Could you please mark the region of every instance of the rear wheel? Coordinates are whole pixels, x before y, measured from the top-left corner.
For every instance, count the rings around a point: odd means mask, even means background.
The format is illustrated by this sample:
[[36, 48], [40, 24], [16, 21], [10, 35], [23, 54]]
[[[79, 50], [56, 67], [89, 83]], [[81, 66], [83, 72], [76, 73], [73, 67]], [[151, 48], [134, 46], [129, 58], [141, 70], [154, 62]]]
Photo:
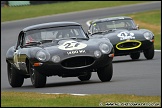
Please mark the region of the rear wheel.
[[132, 60], [136, 60], [139, 59], [140, 55], [140, 52], [135, 52], [137, 53], [131, 53], [130, 56], [132, 59]]
[[32, 64], [29, 63], [29, 70], [31, 81], [34, 87], [37, 88], [44, 87], [46, 84], [46, 76], [43, 75], [37, 71], [36, 71], [32, 65]]
[[13, 87], [21, 87], [23, 85], [24, 79], [23, 75], [20, 74], [18, 69], [15, 68], [12, 64], [8, 63], [7, 64], [8, 78], [9, 84]]
[[99, 68], [97, 71], [98, 76], [101, 81], [103, 82], [110, 81], [112, 77], [113, 73], [113, 67], [112, 63], [110, 64], [109, 65], [102, 68]]
[[146, 59], [152, 59], [154, 56], [154, 45], [153, 45], [148, 49], [143, 51], [144, 55]]
[[79, 76], [78, 79], [82, 81], [86, 81], [90, 79], [92, 74], [92, 72], [88, 72], [87, 74], [83, 76]]

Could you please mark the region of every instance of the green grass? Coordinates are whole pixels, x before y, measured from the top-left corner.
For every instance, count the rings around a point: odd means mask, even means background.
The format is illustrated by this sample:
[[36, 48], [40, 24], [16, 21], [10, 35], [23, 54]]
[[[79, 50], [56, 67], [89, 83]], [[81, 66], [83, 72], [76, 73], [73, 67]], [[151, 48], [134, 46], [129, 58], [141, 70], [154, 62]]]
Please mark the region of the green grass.
[[77, 96], [66, 94], [45, 94], [30, 92], [6, 92], [2, 91], [1, 94], [1, 107], [37, 107], [35, 106], [40, 107], [98, 107], [101, 102], [103, 106], [107, 106], [105, 104], [109, 102], [118, 103], [118, 105], [125, 102], [126, 103], [135, 103], [135, 102], [139, 104], [145, 103], [150, 104], [156, 104], [157, 107], [161, 106], [161, 96], [143, 96], [133, 95], [115, 94], [101, 94], [103, 95], [97, 94], [82, 96]]
[[68, 2], [61, 2], [49, 4], [35, 5], [24, 6], [14, 7], [1, 7], [1, 22], [16, 20], [28, 18], [38, 17], [39, 16], [52, 15], [62, 13], [72, 12], [77, 11], [93, 9], [100, 8], [112, 7], [117, 6], [133, 4], [141, 3], [146, 2], [150, 2], [148, 1], [115, 1], [116, 2], [112, 1], [72, 1]]

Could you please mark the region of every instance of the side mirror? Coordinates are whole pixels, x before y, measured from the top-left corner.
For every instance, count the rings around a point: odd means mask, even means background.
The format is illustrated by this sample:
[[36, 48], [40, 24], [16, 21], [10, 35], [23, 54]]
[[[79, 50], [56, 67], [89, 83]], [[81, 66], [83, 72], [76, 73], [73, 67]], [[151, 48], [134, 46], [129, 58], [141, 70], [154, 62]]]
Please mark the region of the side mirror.
[[89, 29], [87, 32], [87, 36], [88, 35], [92, 34]]
[[139, 24], [136, 25], [137, 31], [139, 28]]

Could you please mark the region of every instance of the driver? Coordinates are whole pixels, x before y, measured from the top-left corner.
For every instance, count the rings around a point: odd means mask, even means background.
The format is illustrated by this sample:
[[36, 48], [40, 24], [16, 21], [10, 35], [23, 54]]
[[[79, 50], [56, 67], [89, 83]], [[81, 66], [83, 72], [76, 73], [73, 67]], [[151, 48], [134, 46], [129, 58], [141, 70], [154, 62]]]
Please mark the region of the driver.
[[27, 36], [26, 40], [26, 44], [28, 44], [35, 41], [41, 41], [41, 33], [39, 32], [37, 33], [31, 34]]
[[62, 37], [60, 38], [65, 38], [74, 37], [74, 34], [70, 31], [72, 30], [66, 29], [68, 30], [63, 30], [59, 31], [56, 37], [58, 38]]
[[74, 35], [71, 31], [70, 29], [66, 29], [68, 30], [64, 30], [63, 33], [63, 38], [75, 37], [74, 36]]

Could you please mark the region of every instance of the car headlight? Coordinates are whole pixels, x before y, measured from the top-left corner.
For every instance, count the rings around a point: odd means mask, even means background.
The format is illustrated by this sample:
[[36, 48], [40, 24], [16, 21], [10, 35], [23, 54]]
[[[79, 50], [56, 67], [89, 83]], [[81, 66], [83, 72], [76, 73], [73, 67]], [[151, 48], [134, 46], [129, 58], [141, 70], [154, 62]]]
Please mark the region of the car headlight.
[[151, 40], [153, 36], [150, 32], [146, 32], [145, 31], [144, 36], [147, 40]]
[[102, 53], [106, 54], [110, 52], [110, 48], [108, 44], [102, 43], [102, 45], [101, 43], [99, 47]]
[[101, 57], [101, 52], [97, 50], [95, 51], [94, 52], [94, 56], [97, 58]]
[[61, 62], [59, 61], [61, 60], [60, 57], [58, 55], [56, 55], [52, 57], [52, 61], [55, 63]]
[[50, 58], [50, 54], [48, 52], [41, 50], [36, 53], [36, 57], [39, 61], [43, 61], [43, 62], [48, 60]]

